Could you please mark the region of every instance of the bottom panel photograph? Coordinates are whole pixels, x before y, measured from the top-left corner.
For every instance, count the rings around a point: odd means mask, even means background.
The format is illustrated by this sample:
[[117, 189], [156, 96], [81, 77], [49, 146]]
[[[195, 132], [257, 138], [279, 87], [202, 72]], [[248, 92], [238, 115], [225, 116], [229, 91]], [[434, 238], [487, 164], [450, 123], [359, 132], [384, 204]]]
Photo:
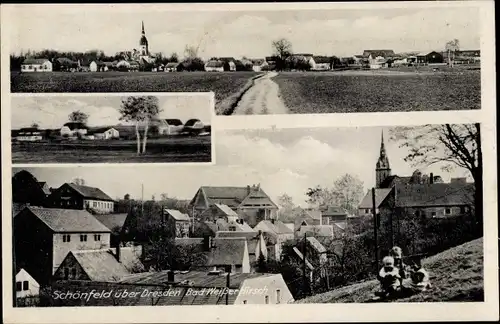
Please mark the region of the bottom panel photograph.
[[479, 124], [448, 124], [405, 127], [294, 128], [217, 131], [217, 165], [137, 165], [13, 168], [13, 300], [16, 307], [214, 305], [311, 303], [433, 302], [484, 301], [483, 258], [483, 225], [482, 160]]

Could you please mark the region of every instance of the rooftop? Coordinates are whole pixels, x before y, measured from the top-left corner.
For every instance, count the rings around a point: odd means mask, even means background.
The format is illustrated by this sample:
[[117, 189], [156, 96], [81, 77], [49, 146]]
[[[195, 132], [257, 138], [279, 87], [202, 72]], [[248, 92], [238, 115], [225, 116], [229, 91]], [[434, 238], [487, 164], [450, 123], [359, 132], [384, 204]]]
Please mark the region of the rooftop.
[[79, 185], [72, 183], [67, 183], [67, 184], [85, 198], [91, 198], [100, 200], [113, 201], [113, 199], [106, 194], [100, 189], [99, 188], [81, 185]]

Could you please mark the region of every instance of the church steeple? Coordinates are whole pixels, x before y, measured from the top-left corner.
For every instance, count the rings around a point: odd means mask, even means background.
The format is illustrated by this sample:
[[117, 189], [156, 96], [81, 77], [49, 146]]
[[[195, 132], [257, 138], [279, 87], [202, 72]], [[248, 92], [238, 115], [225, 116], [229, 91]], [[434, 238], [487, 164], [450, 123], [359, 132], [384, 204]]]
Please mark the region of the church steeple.
[[145, 35], [144, 24], [143, 20], [142, 23], [142, 35]]
[[381, 139], [380, 154], [378, 160], [376, 164], [376, 188], [380, 188], [382, 183], [385, 179], [391, 175], [391, 171], [388, 157], [386, 152], [383, 134], [382, 130]]
[[143, 56], [148, 56], [149, 54], [148, 41], [145, 35], [144, 23], [142, 20], [142, 26], [141, 24], [142, 30], [142, 34], [140, 40], [140, 55]]

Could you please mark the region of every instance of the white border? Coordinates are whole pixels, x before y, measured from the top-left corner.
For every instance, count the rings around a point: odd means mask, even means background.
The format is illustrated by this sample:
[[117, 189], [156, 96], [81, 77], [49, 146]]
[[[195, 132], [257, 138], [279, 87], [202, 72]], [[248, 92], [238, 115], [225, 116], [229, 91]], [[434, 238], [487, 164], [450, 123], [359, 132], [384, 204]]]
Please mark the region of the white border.
[[[113, 5], [114, 9], [139, 12], [145, 10], [192, 11], [209, 10], [226, 11], [254, 10], [259, 11], [321, 9], [420, 8], [480, 7], [482, 28], [481, 41], [482, 60], [481, 65], [482, 109], [473, 111], [368, 113], [362, 114], [300, 115], [216, 117], [212, 123], [212, 133], [216, 129], [267, 128], [328, 126], [333, 127], [346, 126], [350, 127], [436, 123], [481, 122], [484, 169], [484, 253], [485, 301], [478, 303], [425, 303], [403, 304], [309, 304], [275, 305], [268, 307], [264, 305], [226, 306], [116, 307], [97, 307], [37, 309], [23, 308], [14, 309], [11, 304], [12, 281], [11, 276], [11, 198], [10, 185], [11, 169], [10, 160], [5, 161], [10, 145], [2, 145], [2, 184], [4, 204], [3, 211], [3, 273], [4, 283], [3, 296], [4, 322], [9, 323], [88, 323], [177, 322], [181, 323], [192, 322], [290, 322], [375, 321], [379, 322], [404, 321], [493, 320], [498, 319], [498, 239], [497, 226], [498, 222], [496, 168], [496, 106], [494, 28], [494, 1], [415, 2], [361, 3], [275, 3], [227, 4]], [[9, 19], [8, 10], [11, 6], [2, 5], [2, 53], [7, 53]], [[9, 118], [2, 118], [2, 139], [10, 137], [10, 116], [7, 109], [9, 96], [2, 95], [2, 115]], [[4, 68], [2, 72], [2, 94], [8, 93], [10, 88], [8, 70]], [[82, 10], [78, 5], [55, 5], [54, 10], [64, 7], [74, 10]], [[98, 10], [104, 5], [86, 5], [85, 10]], [[8, 66], [8, 55], [2, 55], [2, 67]]]

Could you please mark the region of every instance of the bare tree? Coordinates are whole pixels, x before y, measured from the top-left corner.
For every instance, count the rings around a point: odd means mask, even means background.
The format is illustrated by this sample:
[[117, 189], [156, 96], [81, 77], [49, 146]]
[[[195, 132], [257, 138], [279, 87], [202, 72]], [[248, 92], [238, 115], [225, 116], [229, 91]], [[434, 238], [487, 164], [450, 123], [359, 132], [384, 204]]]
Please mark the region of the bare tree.
[[194, 59], [198, 57], [198, 48], [194, 46], [186, 45], [184, 51], [184, 55], [186, 59]]
[[89, 115], [79, 110], [71, 112], [68, 117], [71, 122], [77, 122], [85, 124], [87, 123], [89, 116]]
[[292, 45], [290, 41], [284, 38], [282, 38], [272, 42], [272, 46], [274, 51], [274, 53], [277, 57], [279, 61], [279, 69], [283, 69], [285, 61], [288, 57], [292, 55]]
[[482, 208], [483, 196], [482, 183], [483, 178], [482, 155], [480, 135], [480, 123], [474, 124], [456, 124], [434, 125], [427, 125], [415, 127], [396, 127], [391, 130], [391, 140], [397, 141], [401, 142], [400, 147], [406, 147], [409, 152], [405, 158], [405, 161], [409, 161], [415, 165], [423, 165], [427, 166], [438, 163], [442, 165], [443, 170], [449, 171], [455, 167], [463, 168], [469, 171], [475, 183], [475, 213], [479, 223], [482, 224]]
[[84, 186], [86, 182], [85, 181], [83, 178], [74, 178], [72, 181], [72, 183], [77, 185]]
[[37, 129], [39, 128], [39, 124], [35, 122], [31, 124], [31, 127]]
[[[147, 134], [149, 125], [151, 121], [158, 116], [161, 111], [158, 98], [154, 96], [131, 96], [123, 100], [119, 111], [121, 115], [120, 120], [126, 121], [128, 122], [133, 121], [135, 125], [137, 144], [137, 153], [138, 155], [146, 153]], [[143, 135], [142, 152], [141, 151], [141, 143], [139, 129], [140, 125], [144, 127]]]
[[337, 205], [352, 213], [356, 211], [358, 206], [362, 199], [364, 194], [363, 183], [358, 177], [350, 174], [345, 174], [335, 181], [332, 189], [332, 193], [334, 197], [336, 205]]
[[[445, 46], [445, 48], [448, 53], [448, 62], [451, 67], [455, 58], [455, 52], [460, 50], [460, 44], [458, 39], [454, 39], [452, 40], [447, 42]], [[451, 57], [451, 53], [453, 53], [453, 60]]]

